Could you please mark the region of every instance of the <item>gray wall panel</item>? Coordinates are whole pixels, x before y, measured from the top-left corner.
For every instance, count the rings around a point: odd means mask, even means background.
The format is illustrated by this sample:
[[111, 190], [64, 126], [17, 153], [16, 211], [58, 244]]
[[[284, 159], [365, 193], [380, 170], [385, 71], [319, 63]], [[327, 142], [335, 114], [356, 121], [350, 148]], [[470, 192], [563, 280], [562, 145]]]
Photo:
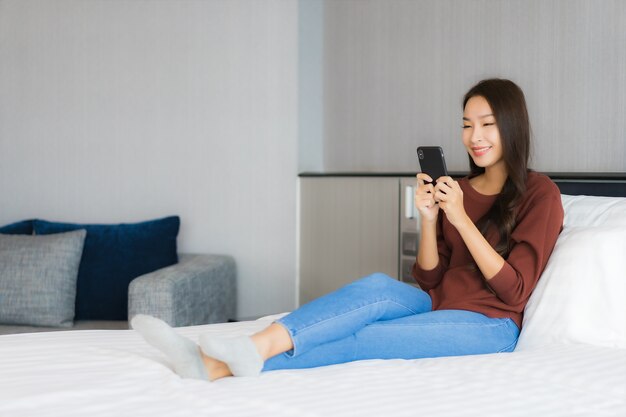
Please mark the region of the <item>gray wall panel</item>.
[[460, 142], [461, 97], [472, 84], [485, 77], [505, 77], [516, 81], [526, 93], [535, 138], [533, 168], [546, 171], [626, 171], [626, 1], [589, 0], [553, 1], [531, 0], [524, 1], [396, 0], [371, 0], [357, 1], [338, 0], [325, 2], [325, 105], [324, 170], [329, 171], [416, 171], [415, 146], [426, 144], [443, 145], [451, 170], [467, 170], [467, 157]]
[[357, 279], [376, 272], [382, 272], [397, 278], [398, 246], [399, 178], [301, 178], [300, 287], [300, 304], [305, 303], [330, 292]]

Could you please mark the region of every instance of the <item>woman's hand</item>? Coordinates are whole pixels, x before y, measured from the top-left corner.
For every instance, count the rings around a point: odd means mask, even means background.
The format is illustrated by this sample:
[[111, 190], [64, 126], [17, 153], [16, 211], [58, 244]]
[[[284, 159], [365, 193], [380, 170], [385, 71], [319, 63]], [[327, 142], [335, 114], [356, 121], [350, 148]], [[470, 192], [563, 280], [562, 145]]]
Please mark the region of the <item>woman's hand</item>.
[[446, 216], [450, 223], [458, 229], [461, 224], [470, 220], [465, 211], [463, 203], [463, 193], [457, 181], [454, 181], [450, 176], [439, 177], [434, 188], [434, 199], [439, 203], [439, 207], [445, 212]]
[[[416, 175], [417, 181], [417, 187], [414, 200], [415, 206], [418, 210], [422, 218], [430, 222], [435, 222], [437, 219], [439, 207], [435, 200], [435, 189], [432, 178], [428, 175], [424, 173], [420, 173]], [[426, 185], [425, 181], [432, 182]]]

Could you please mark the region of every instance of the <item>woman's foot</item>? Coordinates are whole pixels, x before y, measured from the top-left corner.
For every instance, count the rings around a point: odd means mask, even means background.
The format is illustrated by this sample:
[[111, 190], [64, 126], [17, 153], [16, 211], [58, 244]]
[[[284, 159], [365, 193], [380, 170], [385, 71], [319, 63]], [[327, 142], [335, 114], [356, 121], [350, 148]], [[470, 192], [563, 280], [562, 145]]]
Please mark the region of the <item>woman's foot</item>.
[[264, 360], [251, 338], [247, 336], [229, 337], [231, 338], [218, 337], [211, 335], [200, 335], [200, 342], [201, 349], [204, 354], [203, 358], [205, 365], [211, 376], [212, 381], [214, 376], [213, 371], [215, 370], [216, 376], [222, 374], [224, 370], [220, 365], [213, 362], [214, 361], [222, 363], [234, 376], [258, 376], [263, 368]]
[[206, 380], [210, 378], [201, 356], [201, 352], [198, 345], [191, 340], [179, 335], [167, 324], [161, 320], [151, 316], [145, 315], [135, 315], [131, 321], [131, 327], [139, 333], [148, 343], [156, 348], [166, 355], [171, 362], [176, 373], [183, 378], [189, 378]]

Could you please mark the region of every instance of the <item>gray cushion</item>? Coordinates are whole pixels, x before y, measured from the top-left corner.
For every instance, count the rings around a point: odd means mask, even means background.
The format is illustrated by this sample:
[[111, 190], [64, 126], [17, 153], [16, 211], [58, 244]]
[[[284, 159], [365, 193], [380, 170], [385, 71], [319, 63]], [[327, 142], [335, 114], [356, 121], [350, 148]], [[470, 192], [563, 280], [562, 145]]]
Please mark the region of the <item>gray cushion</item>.
[[26, 325], [71, 327], [73, 323], [76, 291], [76, 282], [86, 231], [79, 230], [70, 232], [41, 236], [13, 235], [0, 235], [0, 324], [22, 324]]

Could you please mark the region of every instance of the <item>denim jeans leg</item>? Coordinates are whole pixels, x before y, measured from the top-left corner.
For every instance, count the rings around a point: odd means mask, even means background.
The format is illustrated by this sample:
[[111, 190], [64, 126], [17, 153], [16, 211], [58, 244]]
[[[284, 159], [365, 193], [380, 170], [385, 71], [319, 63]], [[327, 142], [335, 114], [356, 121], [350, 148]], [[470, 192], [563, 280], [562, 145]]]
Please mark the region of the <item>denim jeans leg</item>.
[[404, 317], [393, 320], [376, 322], [351, 335], [336, 341], [320, 345], [296, 357], [283, 354], [270, 359], [266, 362], [264, 370], [308, 368], [369, 359], [411, 359], [482, 354], [513, 351], [519, 335], [519, 330], [513, 321], [507, 318], [490, 318], [478, 313], [460, 310], [439, 310]]
[[290, 314], [276, 321], [286, 328], [291, 336], [295, 348], [287, 354], [296, 356], [305, 352], [318, 345], [342, 339], [356, 333], [367, 325], [379, 321], [390, 320], [429, 311], [432, 307], [432, 302], [429, 295], [422, 290], [389, 277], [381, 273], [377, 273], [356, 281], [333, 292], [304, 305]]

